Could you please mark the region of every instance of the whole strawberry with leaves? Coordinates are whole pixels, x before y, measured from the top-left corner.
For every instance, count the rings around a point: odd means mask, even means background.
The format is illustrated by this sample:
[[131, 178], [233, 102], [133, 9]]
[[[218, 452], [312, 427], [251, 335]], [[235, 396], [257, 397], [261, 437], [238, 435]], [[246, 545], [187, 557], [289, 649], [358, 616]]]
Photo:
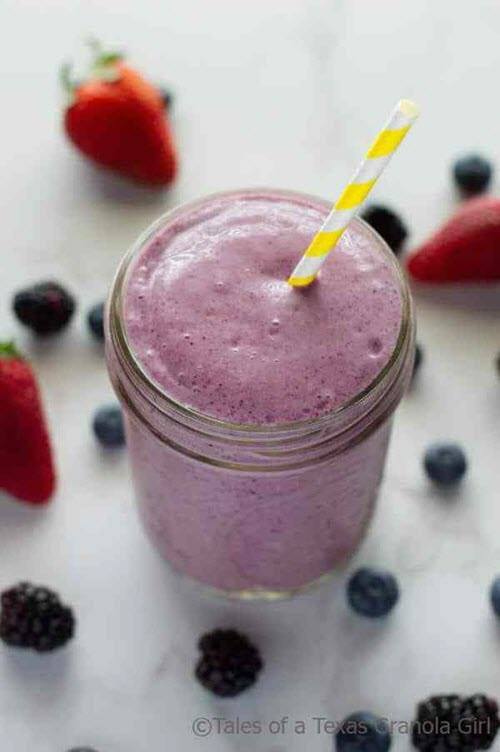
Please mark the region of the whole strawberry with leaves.
[[172, 134], [161, 92], [125, 61], [120, 53], [104, 52], [95, 41], [92, 45], [93, 60], [88, 77], [82, 81], [72, 80], [70, 65], [63, 66], [61, 78], [68, 97], [68, 103], [64, 113], [64, 126], [66, 134], [75, 146], [86, 156], [99, 165], [114, 171], [143, 184], [160, 187], [169, 185], [175, 178], [177, 170], [177, 158]]
[[23, 359], [12, 343], [0, 343], [0, 489], [21, 500], [37, 505], [47, 503], [55, 490], [55, 472], [50, 441], [39, 390], [35, 376], [29, 363]]

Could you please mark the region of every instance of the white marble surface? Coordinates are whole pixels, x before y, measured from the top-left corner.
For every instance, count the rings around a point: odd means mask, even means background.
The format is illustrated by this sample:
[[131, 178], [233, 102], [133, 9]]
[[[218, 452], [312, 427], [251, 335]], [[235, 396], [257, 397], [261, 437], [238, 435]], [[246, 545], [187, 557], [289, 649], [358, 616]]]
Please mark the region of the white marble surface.
[[[0, 153], [2, 240], [0, 337], [14, 336], [32, 359], [41, 379], [55, 441], [60, 477], [59, 492], [50, 508], [39, 512], [2, 498], [0, 506], [0, 587], [24, 578], [52, 585], [77, 609], [78, 638], [62, 652], [41, 658], [0, 649], [0, 723], [2, 752], [61, 752], [74, 745], [88, 744], [103, 752], [230, 752], [322, 752], [331, 748], [331, 738], [317, 731], [313, 717], [337, 718], [362, 707], [396, 719], [411, 719], [415, 700], [432, 692], [482, 690], [500, 695], [500, 633], [487, 604], [487, 587], [500, 566], [498, 470], [500, 387], [491, 362], [500, 345], [499, 315], [492, 306], [466, 306], [436, 298], [418, 298], [419, 336], [427, 352], [419, 383], [400, 409], [376, 521], [356, 561], [390, 567], [399, 575], [403, 593], [401, 604], [386, 624], [368, 624], [346, 611], [342, 574], [330, 586], [294, 601], [273, 605], [239, 605], [202, 598], [173, 578], [145, 541], [135, 516], [125, 454], [102, 456], [88, 429], [93, 408], [111, 397], [100, 350], [89, 341], [81, 312], [104, 294], [118, 259], [140, 230], [168, 206], [217, 189], [260, 184], [287, 187], [333, 196], [396, 98], [413, 96], [422, 106], [423, 117], [375, 192], [401, 209], [418, 241], [446, 215], [453, 203], [448, 176], [449, 161], [464, 149], [481, 148], [500, 164], [498, 106], [500, 6], [497, 1], [410, 0], [140, 0], [4, 0], [0, 6], [2, 134]], [[65, 143], [60, 134], [56, 68], [90, 32], [129, 49], [143, 68], [176, 90], [175, 123], [184, 168], [174, 190], [164, 195], [130, 188], [89, 168]], [[217, 625], [236, 625], [254, 636], [268, 663], [257, 688], [233, 701], [214, 701], [191, 678], [197, 635]], [[62, 280], [78, 295], [81, 310], [69, 333], [49, 343], [37, 345], [15, 322], [9, 312], [10, 293], [27, 281], [51, 276]], [[470, 458], [470, 474], [457, 497], [443, 498], [429, 489], [419, 466], [423, 447], [436, 437], [463, 441]], [[307, 733], [193, 736], [190, 723], [199, 715], [267, 721], [285, 716], [307, 722]], [[407, 749], [409, 740], [398, 736], [395, 749]]]

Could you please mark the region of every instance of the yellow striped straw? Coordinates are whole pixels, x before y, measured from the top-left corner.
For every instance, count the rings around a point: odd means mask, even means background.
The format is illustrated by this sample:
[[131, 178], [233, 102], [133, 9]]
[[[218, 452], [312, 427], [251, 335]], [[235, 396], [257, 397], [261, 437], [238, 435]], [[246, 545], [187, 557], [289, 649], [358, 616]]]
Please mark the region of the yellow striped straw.
[[289, 284], [296, 287], [309, 285], [315, 278], [326, 259], [338, 242], [348, 224], [368, 195], [393, 155], [417, 118], [419, 113], [418, 107], [410, 100], [404, 99], [399, 101], [383, 129], [378, 134], [352, 178], [336, 202], [320, 230], [315, 236], [288, 280]]

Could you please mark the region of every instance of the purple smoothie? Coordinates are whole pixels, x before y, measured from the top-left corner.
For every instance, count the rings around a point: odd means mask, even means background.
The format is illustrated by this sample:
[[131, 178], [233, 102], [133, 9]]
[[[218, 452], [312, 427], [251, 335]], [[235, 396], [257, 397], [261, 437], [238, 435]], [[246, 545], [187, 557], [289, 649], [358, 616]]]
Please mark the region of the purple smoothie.
[[[369, 520], [383, 468], [393, 412], [411, 371], [411, 353], [399, 368], [397, 387], [390, 386], [378, 397], [379, 384], [391, 370], [403, 315], [402, 280], [392, 257], [375, 234], [361, 222], [353, 221], [313, 285], [303, 290], [292, 289], [285, 280], [327, 214], [328, 206], [318, 199], [277, 192], [242, 192], [213, 197], [166, 217], [135, 253], [122, 284], [121, 318], [128, 348], [156, 396], [145, 401], [142, 387], [131, 389], [113, 347], [107, 347], [111, 376], [126, 406], [129, 448], [141, 517], [154, 544], [176, 569], [219, 590], [248, 594], [279, 594], [295, 591], [322, 577], [356, 549]], [[168, 416], [156, 407], [162, 394], [169, 400]], [[199, 417], [202, 427], [192, 425]]]
[[401, 300], [398, 280], [371, 233], [359, 224], [349, 227], [316, 283], [303, 290], [292, 289], [286, 281], [294, 265], [327, 215], [323, 205], [271, 196], [219, 198], [173, 222], [152, 239], [135, 263], [127, 290], [125, 308], [126, 329], [133, 350], [150, 377], [171, 397], [217, 419], [242, 424], [265, 424], [295, 421], [328, 413], [367, 387], [390, 359], [398, 336], [401, 320]]

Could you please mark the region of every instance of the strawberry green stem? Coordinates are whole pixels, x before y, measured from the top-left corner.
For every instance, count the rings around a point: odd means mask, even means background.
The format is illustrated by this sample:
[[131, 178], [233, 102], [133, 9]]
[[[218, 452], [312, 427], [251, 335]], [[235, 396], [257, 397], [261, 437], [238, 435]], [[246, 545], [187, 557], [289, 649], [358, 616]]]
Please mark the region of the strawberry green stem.
[[72, 67], [70, 63], [65, 63], [60, 67], [59, 76], [65, 99], [65, 106], [69, 108], [75, 102], [75, 91], [79, 84], [79, 82], [71, 75]]
[[102, 44], [98, 38], [94, 37], [89, 37], [86, 41], [87, 45], [93, 54], [95, 59], [96, 59], [103, 54], [103, 49]]
[[[92, 53], [92, 62], [90, 68], [90, 74], [91, 78], [110, 83], [117, 81], [120, 77], [120, 73], [116, 64], [123, 59], [123, 55], [118, 52], [106, 52], [103, 48], [99, 40], [91, 38], [86, 41]], [[72, 74], [72, 67], [70, 63], [65, 63], [61, 66], [59, 74], [60, 80], [66, 99], [66, 107], [70, 107], [74, 103], [76, 89], [80, 86], [82, 82], [75, 79]]]
[[61, 65], [59, 73], [60, 80], [63, 90], [69, 95], [73, 95], [75, 87], [75, 81], [72, 79], [71, 72], [72, 67], [70, 63], [65, 63]]
[[5, 342], [0, 342], [0, 358], [19, 358], [20, 355], [13, 341], [9, 341]]
[[101, 80], [111, 82], [116, 81], [119, 77], [119, 73], [115, 64], [123, 59], [122, 53], [115, 51], [105, 51], [100, 41], [95, 38], [90, 38], [87, 43], [93, 54], [93, 61], [91, 69], [92, 76]]

